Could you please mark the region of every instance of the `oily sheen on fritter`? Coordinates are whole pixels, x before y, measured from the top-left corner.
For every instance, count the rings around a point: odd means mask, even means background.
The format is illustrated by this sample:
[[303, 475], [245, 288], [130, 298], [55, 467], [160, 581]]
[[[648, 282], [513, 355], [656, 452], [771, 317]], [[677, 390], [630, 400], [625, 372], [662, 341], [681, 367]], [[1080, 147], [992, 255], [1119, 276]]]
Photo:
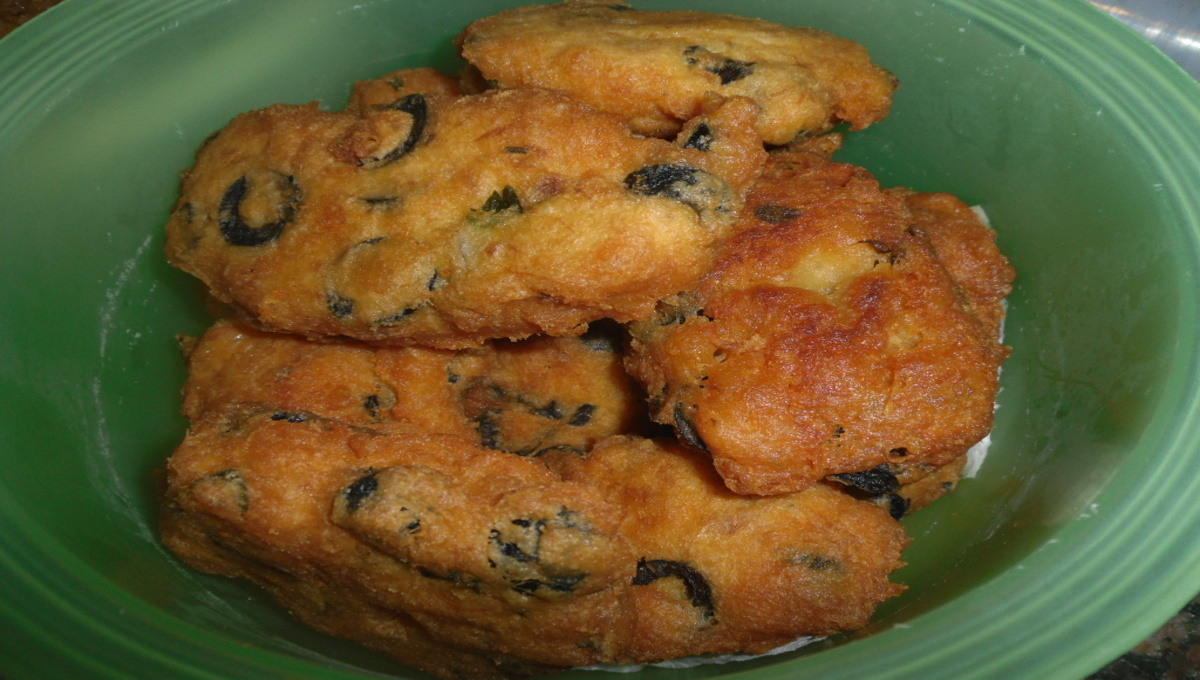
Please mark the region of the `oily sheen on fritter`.
[[750, 125], [756, 109], [750, 100], [712, 98], [676, 142], [635, 136], [615, 117], [559, 92], [528, 88], [459, 96], [445, 79], [420, 69], [361, 84], [348, 110], [331, 112], [312, 105], [277, 105], [241, 114], [206, 142], [184, 175], [179, 201], [167, 227], [170, 262], [201, 279], [215, 297], [261, 328], [315, 337], [344, 336], [391, 345], [416, 344], [453, 348], [476, 346], [488, 339], [579, 333], [601, 317], [625, 321], [646, 316], [659, 299], [692, 285], [710, 264], [713, 248], [728, 235], [746, 189], [766, 156]]
[[[641, 395], [622, 371], [609, 335], [542, 338], [459, 351], [316, 342], [254, 330], [227, 320], [188, 344], [190, 377], [184, 393], [190, 431], [168, 462], [161, 529], [167, 545], [191, 565], [208, 572], [252, 579], [313, 627], [382, 649], [404, 662], [446, 678], [519, 675], [578, 665], [643, 663], [706, 653], [761, 652], [800, 638], [863, 626], [878, 603], [903, 589], [889, 580], [908, 538], [886, 510], [828, 483], [799, 493], [760, 498], [737, 495], [726, 488], [704, 456], [676, 442], [630, 435], [641, 422], [611, 417], [640, 413]], [[499, 421], [483, 428], [473, 409], [472, 383], [515, 396], [497, 405]], [[533, 432], [542, 447], [516, 451], [499, 446]]]
[[[774, 155], [749, 197], [735, 236], [698, 287], [663, 304], [654, 318], [634, 323], [630, 371], [646, 383], [655, 420], [673, 425], [684, 440], [708, 452], [730, 488], [742, 493], [767, 494], [799, 490], [831, 475], [864, 489], [896, 484], [895, 470], [931, 470], [956, 460], [991, 430], [999, 368], [1007, 353], [998, 338], [998, 311], [989, 293], [977, 295], [957, 283], [925, 232], [943, 219], [933, 212], [918, 221], [900, 191], [884, 191], [865, 169], [828, 160], [837, 139], [823, 139]], [[996, 291], [1007, 290], [1012, 270], [994, 247], [981, 250], [975, 263]], [[985, 243], [994, 236], [975, 216], [965, 229]], [[960, 238], [946, 231], [944, 251]], [[972, 299], [985, 311], [977, 315]]]
[[581, 336], [540, 336], [521, 341], [493, 341], [483, 347], [457, 351], [420, 347], [375, 347], [352, 341], [311, 342], [296, 336], [266, 332], [235, 322], [222, 320], [200, 338], [187, 341], [189, 377], [184, 390], [184, 414], [194, 422], [225, 411], [272, 413], [277, 419], [306, 418], [310, 413], [361, 428], [387, 422], [404, 423], [422, 432], [458, 435], [482, 447], [525, 456], [561, 449], [582, 453], [607, 436], [644, 431], [647, 425], [640, 387], [624, 371], [615, 328], [596, 328]]
[[893, 578], [909, 540], [900, 518], [949, 494], [963, 474], [968, 448], [988, 432], [1005, 349], [999, 338], [1013, 275], [985, 222], [954, 195], [881, 188], [866, 169], [830, 160], [841, 143], [834, 126], [860, 130], [887, 117], [898, 81], [858, 44], [822, 31], [721, 14], [637, 10], [618, 0], [569, 0], [508, 10], [471, 23], [457, 38], [462, 74], [413, 67], [356, 83], [342, 111], [312, 104], [277, 104], [238, 115], [200, 147], [167, 225], [167, 258], [202, 282], [217, 322], [200, 337], [181, 339], [189, 371], [182, 397], [189, 430], [168, 460], [162, 480], [161, 532], [165, 545], [196, 570], [251, 580], [302, 621], [446, 680], [498, 680], [585, 666], [644, 664], [692, 656], [762, 653], [866, 626], [880, 603], [904, 590]]
[[683, 123], [697, 116], [708, 93], [752, 98], [760, 111], [754, 126], [768, 144], [785, 144], [800, 136], [821, 133], [844, 121], [859, 130], [887, 116], [898, 81], [892, 74], [873, 62], [864, 46], [813, 28], [785, 26], [760, 19], [684, 10], [664, 11], [639, 10], [616, 0], [570, 0], [559, 3], [518, 7], [472, 23], [457, 39], [461, 53], [491, 87], [539, 87], [567, 91], [598, 108], [622, 116], [634, 131], [647, 135], [673, 137]]

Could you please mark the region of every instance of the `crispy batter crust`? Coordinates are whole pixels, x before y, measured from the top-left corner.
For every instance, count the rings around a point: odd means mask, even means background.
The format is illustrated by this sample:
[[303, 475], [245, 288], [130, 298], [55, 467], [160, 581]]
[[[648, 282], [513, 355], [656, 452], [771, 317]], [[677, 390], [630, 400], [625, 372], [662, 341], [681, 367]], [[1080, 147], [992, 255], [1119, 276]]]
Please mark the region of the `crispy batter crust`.
[[606, 0], [570, 0], [560, 3], [515, 8], [474, 22], [458, 37], [460, 51], [490, 85], [501, 87], [541, 87], [568, 91], [600, 109], [623, 116], [632, 129], [642, 134], [670, 137], [700, 111], [700, 103], [709, 92], [753, 98], [761, 112], [756, 129], [769, 144], [784, 144], [801, 134], [824, 132], [840, 121], [859, 129], [886, 118], [897, 81], [888, 71], [873, 63], [863, 46], [812, 28], [785, 26], [757, 19], [690, 11], [636, 11], [624, 3]]
[[985, 331], [992, 336], [999, 336], [1005, 315], [1004, 299], [1011, 293], [1015, 272], [997, 246], [995, 233], [970, 206], [957, 197], [944, 193], [925, 193], [902, 189], [895, 189], [905, 200], [914, 217], [913, 228], [925, 236], [942, 264], [947, 268], [963, 295], [970, 310], [983, 323]]
[[[443, 677], [492, 678], [576, 665], [643, 663], [705, 653], [762, 652], [805, 635], [822, 635], [863, 626], [878, 603], [903, 589], [887, 581], [908, 538], [885, 509], [824, 484], [800, 493], [761, 498], [737, 495], [724, 487], [707, 459], [673, 441], [615, 434], [592, 446], [561, 432], [571, 426], [566, 406], [584, 384], [635, 407], [641, 396], [611, 374], [620, 365], [611, 337], [543, 338], [460, 352], [414, 348], [374, 348], [350, 342], [317, 343], [222, 322], [188, 346], [190, 378], [185, 390], [185, 410], [193, 425], [167, 465], [162, 523], [164, 540], [183, 560], [204, 571], [255, 580], [306, 622], [333, 634], [358, 640]], [[549, 394], [564, 414], [539, 434], [572, 441], [523, 456], [484, 446], [469, 415], [468, 375], [506, 386], [546, 412]], [[631, 424], [612, 421], [592, 431], [593, 438]], [[502, 428], [506, 442], [529, 431]]]
[[[630, 370], [647, 384], [656, 420], [674, 425], [685, 440], [708, 451], [730, 488], [743, 493], [777, 493], [802, 489], [829, 475], [863, 472], [890, 465], [939, 467], [957, 458], [990, 431], [1000, 366], [1008, 351], [998, 343], [995, 320], [977, 317], [964, 300], [973, 295], [993, 314], [999, 309], [955, 282], [924, 233], [938, 218], [917, 223], [900, 193], [883, 191], [864, 168], [828, 161], [831, 141], [775, 155], [749, 199], [736, 235], [698, 289], [663, 306], [656, 318], [635, 324]], [[1011, 273], [1003, 259], [981, 260], [979, 265], [997, 270], [979, 278], [999, 282]], [[944, 241], [958, 240], [947, 228]]]
[[648, 316], [657, 300], [693, 285], [711, 262], [713, 248], [727, 236], [745, 191], [766, 157], [760, 139], [746, 131], [754, 106], [746, 99], [710, 99], [695, 126], [706, 125], [706, 148], [634, 136], [616, 118], [560, 93], [530, 88], [462, 96], [435, 75], [423, 70], [359, 84], [353, 107], [336, 113], [309, 106], [277, 105], [240, 115], [204, 145], [183, 181], [180, 199], [168, 225], [167, 255], [174, 264], [202, 279], [216, 297], [261, 327], [318, 336], [347, 336], [386, 344], [418, 344], [454, 348], [479, 345], [485, 339], [581, 333], [596, 318], [632, 319]]
[[[479, 448], [456, 436], [419, 434], [393, 424], [359, 428], [309, 415], [302, 420], [273, 418], [271, 413], [251, 413], [240, 419], [216, 418], [196, 423], [169, 462], [162, 522], [165, 544], [194, 566], [210, 572], [248, 578], [265, 586], [314, 625], [329, 632], [379, 646], [405, 663], [448, 677], [497, 675], [481, 671], [480, 659], [557, 666], [597, 663], [628, 644], [629, 614], [620, 596], [633, 576], [634, 563], [617, 532], [621, 511], [585, 485], [561, 482], [534, 460]], [[379, 616], [354, 617], [354, 608], [364, 602]]]
[[517, 342], [495, 341], [476, 349], [453, 351], [421, 347], [375, 347], [351, 341], [311, 342], [295, 336], [265, 332], [228, 320], [213, 326], [197, 341], [189, 342], [189, 378], [184, 390], [184, 414], [194, 422], [232, 410], [256, 410], [301, 417], [314, 413], [355, 427], [397, 422], [423, 432], [455, 435], [482, 447], [528, 456], [554, 449], [583, 452], [607, 436], [640, 431], [646, 427], [642, 389], [623, 370], [619, 342], [612, 328], [595, 329], [580, 337], [539, 337]]
[[550, 462], [566, 478], [600, 488], [608, 499], [627, 510], [620, 529], [640, 561], [632, 592], [637, 616], [629, 661], [655, 660], [706, 653], [762, 653], [806, 635], [820, 636], [865, 626], [878, 603], [903, 591], [903, 586], [888, 582], [888, 575], [903, 564], [899, 556], [909, 540], [902, 527], [881, 507], [855, 499], [830, 486], [817, 485], [799, 493], [767, 497], [738, 496], [725, 487], [706, 457], [673, 441], [617, 437], [604, 441], [585, 458], [563, 457]]
[[304, 622], [367, 645], [447, 680], [497, 680], [583, 665], [638, 664], [701, 654], [759, 654], [801, 638], [858, 629], [902, 586], [889, 581], [909, 540], [898, 520], [953, 490], [970, 447], [990, 430], [999, 366], [1008, 352], [998, 341], [1013, 275], [986, 224], [955, 196], [882, 189], [865, 169], [830, 161], [841, 137], [820, 134], [843, 122], [860, 129], [886, 117], [897, 81], [855, 43], [820, 31], [725, 15], [634, 10], [619, 0], [571, 0], [510, 10], [471, 24], [457, 41], [470, 66], [460, 79], [423, 67], [358, 82], [344, 111], [281, 104], [242, 114], [204, 143], [184, 180], [166, 232], [169, 259], [204, 282], [218, 323], [199, 339], [182, 339], [190, 374], [182, 396], [189, 432], [166, 464], [161, 522], [164, 544], [200, 571], [254, 580]]

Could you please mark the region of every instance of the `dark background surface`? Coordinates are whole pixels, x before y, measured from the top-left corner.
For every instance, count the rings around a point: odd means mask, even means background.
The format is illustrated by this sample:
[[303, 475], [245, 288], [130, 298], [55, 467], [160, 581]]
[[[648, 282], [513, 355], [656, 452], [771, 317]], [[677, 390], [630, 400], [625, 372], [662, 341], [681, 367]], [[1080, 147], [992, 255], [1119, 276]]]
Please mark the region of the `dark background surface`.
[[[1200, 597], [1197, 597], [1153, 635], [1120, 658], [1091, 676], [1086, 680], [1200, 680]], [[1143, 35], [1195, 77], [1200, 78], [1200, 0], [1090, 0], [1096, 5]], [[46, 9], [62, 0], [0, 0], [0, 38]]]

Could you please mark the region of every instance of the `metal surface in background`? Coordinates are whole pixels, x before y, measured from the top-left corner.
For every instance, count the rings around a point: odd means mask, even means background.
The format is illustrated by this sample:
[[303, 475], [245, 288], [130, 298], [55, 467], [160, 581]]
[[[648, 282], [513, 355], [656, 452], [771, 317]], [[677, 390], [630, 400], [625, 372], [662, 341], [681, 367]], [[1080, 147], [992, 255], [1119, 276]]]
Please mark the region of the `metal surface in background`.
[[1140, 33], [1193, 76], [1200, 80], [1200, 0], [1126, 0], [1122, 2], [1107, 0], [1091, 0], [1092, 3]]

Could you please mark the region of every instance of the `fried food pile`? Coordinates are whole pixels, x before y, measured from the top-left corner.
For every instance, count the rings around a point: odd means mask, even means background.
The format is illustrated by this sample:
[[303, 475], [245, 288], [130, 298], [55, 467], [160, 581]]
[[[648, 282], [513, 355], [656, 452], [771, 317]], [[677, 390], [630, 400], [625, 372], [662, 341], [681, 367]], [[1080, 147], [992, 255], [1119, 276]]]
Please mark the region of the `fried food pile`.
[[161, 529], [165, 545], [199, 571], [253, 580], [303, 622], [374, 648], [441, 678], [504, 678], [600, 664], [641, 664], [697, 655], [760, 654], [804, 638], [865, 627], [879, 604], [904, 590], [890, 579], [909, 540], [900, 519], [954, 490], [970, 448], [990, 432], [1000, 365], [1008, 354], [999, 337], [1013, 274], [986, 222], [954, 196], [881, 187], [867, 170], [833, 160], [843, 133], [883, 120], [898, 82], [858, 45], [820, 31], [690, 11], [650, 12], [612, 1], [572, 0], [509, 10], [468, 25], [456, 42], [469, 67], [456, 77], [421, 67], [357, 83], [344, 111], [284, 103], [239, 115], [205, 143], [184, 178], [167, 230], [167, 257], [203, 282], [217, 320], [202, 337], [182, 339], [189, 370], [182, 406], [191, 426], [165, 467]]

